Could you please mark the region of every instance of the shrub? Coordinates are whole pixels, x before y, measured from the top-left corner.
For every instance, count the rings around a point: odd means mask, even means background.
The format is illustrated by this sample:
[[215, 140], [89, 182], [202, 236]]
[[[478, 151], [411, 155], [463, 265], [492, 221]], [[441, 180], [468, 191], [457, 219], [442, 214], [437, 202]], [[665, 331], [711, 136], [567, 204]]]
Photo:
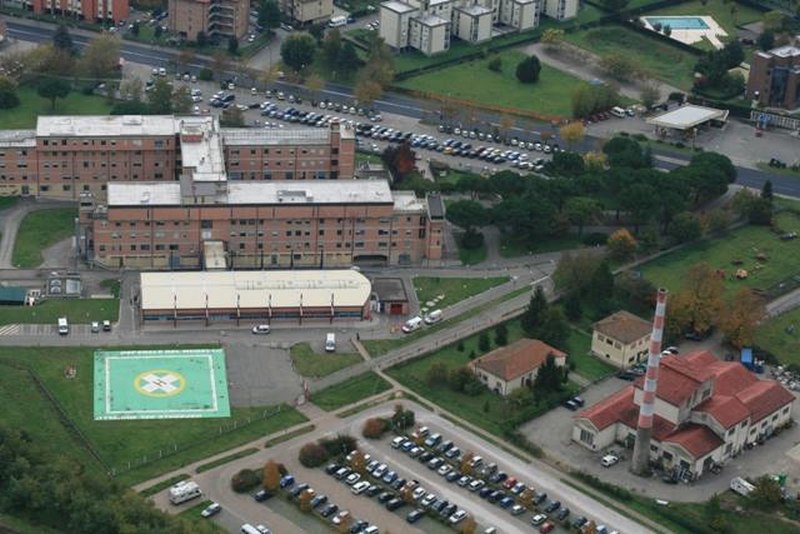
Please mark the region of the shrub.
[[300, 449], [298, 457], [299, 462], [305, 467], [312, 468], [318, 467], [326, 462], [331, 456], [325, 448], [319, 443], [308, 443]]
[[495, 56], [488, 62], [487, 67], [490, 70], [494, 72], [502, 72], [502, 58], [499, 56]]
[[211, 69], [207, 68], [203, 68], [199, 71], [198, 75], [198, 79], [202, 81], [212, 81], [214, 76], [213, 72]]
[[395, 408], [395, 412], [393, 413], [391, 422], [394, 428], [402, 430], [413, 427], [415, 423], [415, 415], [414, 411], [404, 409], [402, 405], [398, 404]]
[[516, 78], [522, 83], [534, 83], [538, 81], [541, 69], [541, 65], [537, 56], [532, 55], [522, 60], [516, 67]]
[[604, 233], [600, 232], [593, 232], [586, 235], [582, 238], [583, 245], [590, 246], [605, 245], [608, 239], [608, 235]]
[[482, 232], [478, 231], [473, 228], [469, 228], [463, 235], [461, 239], [461, 244], [463, 248], [471, 250], [478, 249], [484, 245], [484, 236]]
[[320, 440], [319, 444], [324, 447], [330, 457], [349, 452], [357, 448], [357, 439], [345, 434], [339, 434], [333, 438], [325, 438]]
[[385, 419], [377, 417], [373, 418], [370, 418], [365, 421], [362, 431], [362, 435], [366, 438], [371, 439], [380, 439], [386, 431], [390, 428], [390, 423]]
[[255, 488], [261, 484], [262, 479], [258, 472], [251, 469], [242, 469], [231, 478], [231, 486], [232, 490], [238, 493], [245, 493]]

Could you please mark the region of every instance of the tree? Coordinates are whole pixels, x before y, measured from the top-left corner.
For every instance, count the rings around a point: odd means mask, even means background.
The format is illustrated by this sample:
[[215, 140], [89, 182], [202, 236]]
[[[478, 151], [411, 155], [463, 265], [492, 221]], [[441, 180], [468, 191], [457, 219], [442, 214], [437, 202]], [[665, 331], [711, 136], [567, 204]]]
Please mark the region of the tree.
[[477, 527], [475, 520], [472, 516], [467, 516], [461, 523], [459, 526], [459, 534], [475, 534]]
[[586, 117], [598, 111], [608, 109], [619, 104], [620, 98], [615, 89], [606, 84], [597, 85], [583, 84], [573, 91], [571, 100], [573, 116], [580, 118]]
[[262, 472], [262, 484], [265, 489], [271, 492], [277, 491], [278, 490], [281, 478], [281, 474], [278, 463], [271, 459], [265, 463]]
[[67, 81], [57, 78], [43, 78], [37, 85], [37, 94], [41, 97], [50, 100], [51, 104], [51, 110], [55, 110], [56, 99], [61, 98], [65, 98], [69, 93], [71, 89], [70, 85]]
[[336, 68], [337, 64], [343, 45], [340, 31], [336, 27], [327, 32], [321, 44], [322, 57], [325, 64], [331, 70]]
[[554, 393], [560, 391], [563, 386], [563, 372], [561, 368], [556, 365], [555, 357], [550, 353], [546, 358], [545, 362], [539, 368], [533, 383], [534, 393], [545, 394]]
[[635, 140], [624, 136], [617, 136], [606, 142], [603, 147], [603, 151], [608, 158], [609, 165], [612, 167], [621, 167], [634, 169], [647, 168], [651, 167], [652, 163], [651, 155]]
[[628, 0], [602, 0], [603, 6], [608, 10], [616, 13], [622, 11], [628, 4]]
[[392, 427], [396, 430], [402, 431], [414, 426], [415, 422], [415, 413], [411, 410], [405, 410], [402, 404], [396, 404], [392, 418]]
[[345, 76], [349, 76], [361, 66], [361, 61], [358, 56], [354, 45], [350, 41], [346, 41], [342, 46], [336, 61], [336, 66], [337, 72]]
[[508, 329], [504, 323], [501, 323], [496, 326], [495, 331], [495, 341], [496, 345], [500, 346], [504, 346], [508, 344]]
[[122, 83], [119, 90], [121, 98], [124, 100], [128, 100], [134, 102], [141, 102], [144, 94], [144, 85], [139, 77], [133, 77], [131, 78], [126, 78]]
[[220, 125], [224, 127], [242, 127], [245, 125], [244, 116], [241, 110], [237, 106], [232, 106], [223, 110], [220, 120]]
[[478, 347], [481, 353], [487, 353], [491, 348], [491, 343], [487, 333], [484, 331], [480, 333], [478, 343]]
[[474, 457], [474, 453], [470, 452], [466, 452], [461, 458], [459, 464], [459, 472], [463, 475], [470, 475], [473, 469], [472, 466], [472, 461]]
[[578, 227], [578, 238], [582, 237], [584, 225], [595, 219], [601, 212], [601, 208], [599, 203], [596, 199], [588, 197], [573, 197], [568, 199], [565, 205], [565, 211], [570, 222]]
[[487, 209], [478, 202], [473, 200], [461, 200], [450, 203], [447, 207], [446, 218], [455, 225], [465, 229], [484, 226], [489, 222]]
[[689, 242], [698, 239], [702, 234], [702, 226], [699, 219], [689, 212], [682, 212], [675, 216], [670, 228], [669, 234], [679, 243]]
[[714, 209], [709, 212], [706, 217], [706, 225], [710, 233], [715, 236], [723, 236], [727, 231], [730, 224], [730, 217], [728, 211], [724, 209], [718, 208], [719, 209]]
[[567, 342], [570, 332], [570, 328], [565, 316], [560, 307], [550, 307], [547, 311], [544, 321], [538, 332], [536, 337], [542, 341], [552, 346], [562, 350], [566, 348]]
[[388, 429], [388, 425], [386, 420], [378, 417], [374, 417], [366, 420], [363, 426], [362, 434], [365, 438], [372, 439], [380, 439]]
[[433, 363], [428, 369], [426, 376], [426, 381], [429, 386], [434, 387], [443, 385], [447, 383], [449, 370], [446, 364], [442, 363]]
[[416, 157], [411, 148], [409, 143], [405, 142], [397, 146], [389, 145], [383, 152], [381, 157], [392, 176], [395, 184], [402, 183], [405, 178], [416, 170]]
[[[164, 31], [164, 27], [158, 24], [157, 24], [154, 29], [154, 37], [156, 40], [160, 39]], [[200, 33], [202, 33], [203, 32], [198, 32], [198, 38]], [[198, 44], [200, 44], [199, 41]]]
[[310, 468], [318, 467], [327, 461], [330, 456], [324, 446], [318, 443], [308, 443], [299, 449], [298, 460], [303, 466]]
[[763, 26], [766, 31], [780, 32], [785, 28], [787, 21], [787, 17], [782, 11], [773, 10], [764, 14], [763, 19]]
[[316, 50], [316, 42], [312, 36], [307, 33], [292, 33], [283, 42], [281, 46], [281, 57], [284, 64], [297, 73], [313, 63]]
[[203, 31], [198, 31], [195, 38], [195, 42], [198, 47], [202, 48], [209, 44], [209, 40], [207, 34]]
[[595, 271], [602, 257], [597, 251], [591, 250], [584, 250], [575, 252], [566, 251], [562, 253], [555, 271], [553, 274], [553, 280], [557, 289], [562, 292], [569, 293], [576, 293], [582, 296], [586, 295], [588, 286], [590, 284]]
[[741, 288], [734, 296], [732, 301], [722, 309], [719, 321], [720, 329], [730, 344], [739, 349], [746, 346], [752, 346], [756, 327], [766, 314], [766, 310], [763, 299], [748, 288]]
[[760, 34], [757, 39], [757, 45], [759, 49], [763, 51], [767, 51], [773, 48], [775, 44], [775, 36], [774, 31], [766, 30]]
[[383, 88], [379, 82], [370, 79], [365, 76], [360, 76], [357, 82], [353, 93], [359, 103], [366, 105], [370, 105], [383, 94]]
[[587, 172], [593, 172], [598, 173], [606, 169], [607, 162], [607, 158], [604, 153], [597, 151], [590, 151], [583, 154], [584, 163], [584, 167]]
[[193, 104], [188, 86], [178, 86], [173, 91], [171, 97], [172, 103], [171, 101], [172, 112], [176, 114], [187, 114], [191, 113]]
[[251, 469], [242, 469], [233, 476], [231, 480], [231, 487], [234, 492], [241, 493], [248, 492], [259, 485], [262, 481], [257, 472]]
[[114, 77], [116, 70], [119, 66], [120, 48], [120, 40], [112, 34], [103, 34], [93, 39], [86, 47], [79, 62], [79, 69], [85, 76], [95, 79], [104, 79]]
[[575, 177], [583, 175], [586, 172], [584, 158], [576, 152], [566, 151], [558, 151], [553, 156], [552, 160], [547, 163], [547, 169], [553, 174], [565, 177]]
[[153, 88], [148, 95], [148, 105], [151, 113], [156, 114], [170, 114], [172, 111], [172, 89], [165, 79], [159, 77], [155, 82]]
[[645, 108], [649, 110], [660, 100], [661, 96], [659, 86], [655, 83], [651, 81], [647, 81], [642, 87], [640, 91], [640, 99]]
[[772, 203], [773, 199], [773, 186], [771, 180], [767, 179], [762, 187], [761, 194], [761, 198], [771, 203]]
[[628, 81], [635, 77], [639, 72], [639, 68], [635, 61], [627, 54], [620, 52], [618, 53], [612, 53], [601, 57], [600, 62], [600, 67], [612, 77], [620, 81]]
[[566, 297], [564, 303], [564, 309], [566, 317], [571, 321], [576, 322], [582, 317], [583, 312], [580, 297], [575, 293], [569, 293]]
[[265, 28], [276, 28], [280, 25], [281, 17], [281, 11], [277, 1], [273, 0], [262, 0], [259, 6], [257, 22], [261, 26]]
[[140, 32], [140, 25], [139, 21], [135, 21], [131, 26], [130, 31], [131, 34], [138, 37]]
[[610, 306], [614, 292], [615, 280], [608, 259], [603, 259], [596, 268], [588, 287], [587, 290], [588, 295], [594, 304], [598, 309], [602, 310]]
[[64, 24], [59, 24], [53, 36], [52, 41], [55, 48], [66, 52], [73, 56], [76, 52], [76, 50], [71, 36], [67, 28]]
[[565, 33], [563, 29], [553, 28], [549, 28], [544, 30], [541, 37], [541, 42], [545, 44], [547, 48], [551, 50], [559, 48], [563, 42]]
[[616, 261], [625, 261], [631, 258], [636, 250], [637, 246], [636, 240], [627, 229], [622, 228], [617, 230], [609, 236], [607, 243], [607, 247], [612, 258]]
[[701, 335], [706, 334], [716, 322], [723, 303], [722, 297], [724, 288], [724, 282], [719, 273], [706, 263], [699, 263], [692, 266], [684, 277], [684, 284], [680, 291], [669, 302], [667, 316], [674, 324], [676, 330], [681, 331], [688, 330]]
[[526, 309], [523, 313], [520, 319], [522, 328], [528, 338], [535, 338], [539, 329], [544, 322], [548, 306], [547, 300], [541, 285], [537, 285]]
[[306, 489], [298, 495], [298, 504], [301, 511], [305, 513], [309, 513], [312, 509], [311, 501], [313, 498], [313, 494], [310, 490]]
[[541, 70], [541, 65], [537, 56], [533, 54], [524, 59], [517, 65], [516, 74], [517, 79], [522, 83], [528, 84], [538, 82]]
[[17, 85], [13, 80], [6, 76], [0, 76], [0, 109], [10, 109], [19, 105], [20, 101], [17, 92]]
[[560, 137], [567, 143], [571, 150], [573, 146], [583, 140], [585, 133], [585, 127], [582, 121], [574, 121], [561, 127], [559, 131]]
[[775, 508], [783, 501], [783, 497], [779, 483], [774, 477], [767, 475], [762, 475], [754, 484], [755, 488], [749, 496], [756, 508], [763, 510], [770, 510]]
[[312, 98], [316, 98], [317, 94], [325, 87], [325, 81], [320, 75], [316, 74], [312, 74], [306, 78], [305, 82], [305, 86], [309, 91]]
[[367, 464], [366, 455], [360, 450], [356, 450], [353, 454], [350, 461], [350, 466], [352, 470], [362, 475], [363, 476], [366, 472], [366, 468]]

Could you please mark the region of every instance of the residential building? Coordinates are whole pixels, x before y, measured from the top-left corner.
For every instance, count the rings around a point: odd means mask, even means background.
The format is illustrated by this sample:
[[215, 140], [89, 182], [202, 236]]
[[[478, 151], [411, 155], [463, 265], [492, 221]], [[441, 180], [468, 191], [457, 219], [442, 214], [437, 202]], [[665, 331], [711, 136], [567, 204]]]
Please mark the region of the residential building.
[[573, 18], [577, 15], [579, 7], [579, 0], [543, 0], [543, 7], [541, 10], [542, 14], [556, 20], [564, 20]]
[[789, 110], [794, 110], [800, 108], [800, 47], [794, 46], [783, 46], [766, 51], [758, 51], [753, 54], [747, 85], [747, 94], [750, 99], [756, 100], [761, 106], [783, 108]]
[[[693, 480], [714, 466], [727, 461], [791, 422], [791, 411], [795, 396], [775, 380], [760, 379], [739, 363], [721, 361], [708, 351], [700, 351], [681, 356], [668, 355], [661, 358], [655, 395], [653, 430], [650, 452], [650, 460], [680, 479]], [[599, 451], [617, 442], [629, 447], [635, 442], [637, 422], [642, 401], [644, 377], [640, 377], [637, 381], [576, 415], [571, 439], [590, 450]]]
[[539, 369], [551, 355], [555, 359], [556, 366], [564, 366], [566, 362], [566, 354], [540, 340], [523, 338], [515, 342], [503, 347], [498, 348], [482, 356], [471, 361], [468, 365], [482, 382], [495, 393], [506, 396], [521, 387], [529, 387], [533, 384]]
[[593, 355], [619, 368], [627, 368], [639, 362], [646, 361], [648, 355], [649, 343], [652, 326], [645, 320], [626, 311], [622, 310], [596, 322], [593, 326], [593, 333], [591, 351]]
[[129, 0], [23, 0], [15, 3], [22, 9], [30, 10], [37, 14], [46, 13], [67, 15], [79, 18], [88, 22], [107, 22], [116, 23], [126, 20], [129, 14]]
[[0, 195], [16, 195], [79, 200], [84, 193], [91, 193], [97, 200], [104, 197], [108, 182], [176, 181], [187, 168], [187, 151], [196, 144], [182, 142], [195, 137], [185, 128], [193, 125], [213, 143], [205, 145], [207, 156], [218, 162], [230, 180], [283, 180], [350, 179], [354, 176], [355, 138], [353, 130], [334, 124], [328, 129], [305, 128], [267, 129], [220, 128], [216, 119], [208, 117], [142, 116], [39, 116], [36, 130], [0, 130]]
[[196, 41], [199, 33], [203, 32], [207, 37], [226, 39], [233, 37], [240, 39], [247, 35], [249, 22], [249, 0], [168, 0], [168, 28], [170, 32], [175, 33], [190, 41]]
[[539, 19], [540, 0], [389, 0], [380, 5], [380, 35], [389, 46], [397, 50], [416, 49], [427, 55], [435, 54], [449, 49], [453, 37], [473, 43], [488, 41], [493, 35], [493, 25], [504, 26], [502, 33], [508, 33], [509, 28], [517, 31], [521, 31], [536, 27]]
[[300, 26], [305, 26], [328, 21], [334, 15], [333, 0], [281, 0], [280, 5], [282, 13], [292, 20], [295, 25]]

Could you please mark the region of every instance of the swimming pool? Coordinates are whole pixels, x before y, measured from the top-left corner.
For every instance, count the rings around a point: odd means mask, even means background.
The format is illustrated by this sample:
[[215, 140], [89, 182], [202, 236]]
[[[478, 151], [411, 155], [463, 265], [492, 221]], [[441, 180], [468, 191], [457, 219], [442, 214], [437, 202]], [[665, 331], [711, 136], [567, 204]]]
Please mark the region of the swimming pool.
[[642, 17], [652, 28], [659, 24], [663, 27], [669, 26], [672, 30], [705, 30], [710, 28], [701, 17], [693, 16], [665, 16], [661, 17], [655, 16], [649, 17]]

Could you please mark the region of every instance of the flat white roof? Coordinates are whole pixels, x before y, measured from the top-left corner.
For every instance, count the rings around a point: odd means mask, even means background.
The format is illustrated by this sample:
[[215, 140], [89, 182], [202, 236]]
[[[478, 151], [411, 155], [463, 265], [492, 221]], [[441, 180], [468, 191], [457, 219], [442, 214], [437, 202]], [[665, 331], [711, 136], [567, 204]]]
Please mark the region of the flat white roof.
[[201, 309], [210, 308], [236, 309], [238, 303], [240, 309], [266, 308], [270, 305], [274, 309], [305, 307], [330, 307], [332, 302], [337, 307], [362, 307], [367, 301], [371, 292], [371, 285], [368, 279], [355, 270], [293, 270], [289, 271], [225, 271], [203, 272], [145, 272], [140, 274], [141, 300], [143, 310]]
[[394, 202], [387, 180], [334, 180], [326, 181], [310, 181], [242, 182], [237, 181], [228, 183], [228, 203], [241, 205], [258, 204], [382, 204]]
[[768, 54], [784, 58], [796, 56], [800, 56], [800, 47], [789, 45], [780, 47], [769, 50]]
[[120, 205], [124, 206], [141, 205], [180, 205], [181, 199], [180, 182], [132, 182], [122, 183], [108, 182], [107, 187], [107, 202], [108, 206]]
[[126, 115], [122, 116], [38, 116], [36, 132], [37, 136], [53, 136], [108, 137], [137, 136], [164, 136], [173, 135], [176, 131], [176, 119], [171, 115]]
[[449, 24], [449, 21], [437, 15], [431, 14], [413, 18], [422, 25], [430, 27], [434, 27]]
[[723, 121], [727, 119], [729, 111], [689, 104], [687, 104], [676, 109], [651, 118], [647, 119], [648, 124], [669, 128], [683, 130], [689, 129], [711, 120], [719, 120]]
[[418, 10], [417, 8], [406, 3], [393, 0], [392, 0], [381, 3], [381, 6], [394, 12], [402, 14]]
[[179, 120], [181, 139], [180, 145], [182, 166], [186, 169], [191, 169], [191, 176], [195, 181], [204, 182], [225, 181], [227, 177], [225, 171], [222, 142], [217, 121], [214, 117], [186, 117]]
[[223, 128], [222, 134], [225, 145], [256, 145], [315, 144], [328, 144], [330, 137], [329, 130], [316, 128], [298, 129], [299, 128], [286, 129]]
[[36, 147], [36, 130], [0, 130], [0, 146], [9, 147]]
[[425, 212], [426, 206], [422, 199], [418, 199], [413, 191], [395, 191], [392, 193], [394, 202], [394, 210], [400, 212]]
[[493, 13], [492, 9], [483, 6], [477, 5], [470, 5], [466, 6], [458, 6], [453, 9], [467, 14], [473, 16], [478, 16], [485, 15]]

